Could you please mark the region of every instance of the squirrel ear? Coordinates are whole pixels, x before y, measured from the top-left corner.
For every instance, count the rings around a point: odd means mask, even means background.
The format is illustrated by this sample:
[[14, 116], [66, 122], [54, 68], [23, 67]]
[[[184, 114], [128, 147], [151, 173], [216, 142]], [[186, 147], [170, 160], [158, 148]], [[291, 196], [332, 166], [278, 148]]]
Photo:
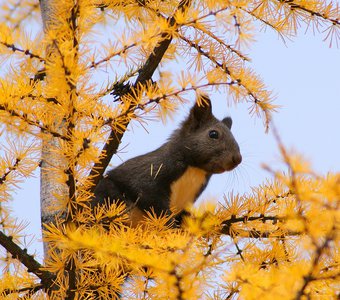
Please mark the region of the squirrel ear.
[[222, 121], [230, 130], [232, 126], [232, 121], [231, 117], [227, 117], [223, 119]]
[[204, 95], [199, 95], [196, 100], [196, 102], [190, 112], [189, 118], [192, 122], [196, 122], [197, 124], [198, 125], [212, 117], [211, 102], [208, 96], [209, 95], [202, 94]]
[[206, 95], [199, 95], [199, 97], [196, 102], [194, 106], [191, 109], [189, 115], [186, 120], [182, 123], [182, 132], [189, 132], [194, 131], [201, 127], [202, 125], [207, 123], [213, 117], [212, 114], [211, 102], [208, 96]]

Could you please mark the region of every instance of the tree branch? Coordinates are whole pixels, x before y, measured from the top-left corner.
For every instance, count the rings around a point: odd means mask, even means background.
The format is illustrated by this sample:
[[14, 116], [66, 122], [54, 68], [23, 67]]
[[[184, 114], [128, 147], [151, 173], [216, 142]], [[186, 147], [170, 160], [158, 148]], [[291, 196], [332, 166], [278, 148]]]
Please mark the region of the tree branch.
[[12, 117], [16, 117], [20, 119], [21, 121], [25, 122], [29, 125], [35, 126], [35, 127], [39, 128], [42, 132], [47, 133], [53, 136], [54, 137], [59, 138], [65, 141], [70, 141], [70, 138], [61, 134], [56, 131], [55, 131], [52, 129], [48, 128], [48, 126], [42, 124], [38, 121], [33, 120], [29, 119], [27, 115], [14, 111], [16, 110], [6, 108], [4, 105], [0, 105], [0, 111], [4, 111], [11, 115]]
[[[115, 117], [115, 120], [126, 118], [130, 113], [135, 112], [138, 110], [146, 110], [144, 109], [152, 104], [158, 104], [162, 101], [170, 97], [176, 97], [183, 93], [187, 93], [187, 92], [199, 90], [199, 89], [204, 88], [215, 86], [228, 86], [237, 85], [240, 83], [237, 81], [231, 81], [233, 80], [226, 82], [213, 82], [205, 83], [197, 85], [192, 85], [189, 87], [182, 87], [182, 88], [169, 93], [161, 94], [163, 95], [152, 98], [149, 98], [148, 102], [138, 104], [125, 110], [125, 111]], [[101, 126], [105, 125], [109, 125], [113, 120], [114, 119], [110, 118], [105, 120], [104, 121]]]
[[330, 244], [334, 239], [336, 234], [336, 229], [334, 225], [327, 235], [324, 241], [319, 245], [318, 246], [314, 240], [314, 242], [316, 249], [310, 270], [307, 275], [303, 276], [304, 281], [300, 289], [297, 293], [295, 299], [296, 300], [302, 299], [304, 295], [305, 297], [306, 295], [309, 300], [309, 296], [310, 295], [306, 294], [306, 290], [310, 282], [319, 279], [313, 275], [313, 273], [317, 268], [318, 264], [320, 263], [321, 257], [324, 253], [324, 251], [328, 249]]
[[[283, 218], [276, 216], [267, 216], [262, 215], [258, 216], [254, 216], [250, 217], [246, 216], [240, 217], [233, 216], [229, 219], [224, 221], [221, 223], [222, 227], [220, 231], [221, 234], [231, 235], [230, 230], [232, 225], [236, 223], [241, 223], [239, 222], [245, 223], [253, 221], [261, 221], [264, 223], [267, 221], [271, 221], [274, 225], [278, 222], [283, 220]], [[279, 228], [272, 231], [261, 231], [254, 228], [247, 230], [242, 230], [242, 237], [253, 238], [271, 238], [275, 237], [288, 235], [289, 236], [294, 236], [302, 234], [302, 232], [292, 231], [282, 232]]]
[[15, 293], [22, 293], [26, 292], [26, 296], [28, 295], [32, 295], [43, 288], [45, 287], [41, 284], [37, 284], [32, 286], [26, 287], [25, 287], [18, 289], [6, 289], [2, 291], [2, 295], [3, 294], [6, 296]]
[[340, 20], [336, 18], [329, 17], [329, 16], [326, 12], [322, 12], [314, 10], [311, 9], [304, 6], [299, 3], [297, 3], [293, 0], [277, 0], [281, 3], [283, 3], [289, 6], [291, 10], [299, 10], [307, 13], [311, 15], [311, 16], [315, 16], [331, 22], [333, 24], [331, 25], [339, 26], [340, 24]]
[[245, 223], [249, 221], [254, 221], [259, 220], [263, 222], [269, 221], [276, 222], [277, 222], [282, 219], [276, 216], [267, 216], [261, 215], [259, 216], [254, 216], [250, 217], [246, 216], [239, 217], [233, 216], [229, 219], [222, 222], [223, 227], [223, 233], [227, 233], [224, 231], [228, 231], [232, 224], [236, 223], [241, 222]]
[[18, 169], [19, 164], [21, 160], [18, 158], [16, 158], [16, 160], [13, 165], [7, 167], [7, 171], [0, 177], [0, 185], [4, 183], [10, 174], [14, 171]]
[[[101, 159], [94, 165], [91, 171], [89, 176], [91, 179], [93, 184], [90, 190], [93, 193], [96, 186], [100, 180], [112, 157], [116, 152], [123, 136], [125, 131], [120, 132], [116, 132], [112, 130], [108, 138], [106, 143], [103, 148], [100, 155]], [[136, 87], [141, 84], [143, 85], [152, 78], [155, 71], [162, 59], [172, 40], [172, 36], [165, 32], [161, 34], [162, 41], [156, 46], [139, 72], [139, 75], [134, 85]], [[191, 4], [191, 0], [182, 0], [178, 6], [177, 10], [184, 10]], [[172, 16], [169, 21], [170, 26], [172, 26], [176, 23], [175, 16]], [[130, 121], [129, 117], [121, 124], [126, 128]], [[132, 89], [130, 87], [122, 96], [131, 93]], [[134, 106], [132, 105], [127, 110], [134, 110]]]
[[32, 52], [28, 49], [22, 49], [18, 47], [13, 44], [5, 43], [7, 42], [0, 41], [0, 45], [1, 44], [10, 49], [14, 52], [18, 52], [22, 53], [32, 59], [33, 58], [37, 59], [41, 62], [45, 62], [45, 59], [39, 55]]
[[33, 256], [28, 254], [26, 249], [21, 248], [13, 241], [12, 237], [6, 235], [0, 230], [0, 245], [6, 249], [12, 256], [13, 258], [17, 259], [26, 267], [28, 272], [35, 274], [39, 278], [40, 278], [44, 286], [45, 287], [49, 287], [55, 277], [55, 275], [47, 271], [41, 270], [42, 266], [40, 263], [35, 260]]

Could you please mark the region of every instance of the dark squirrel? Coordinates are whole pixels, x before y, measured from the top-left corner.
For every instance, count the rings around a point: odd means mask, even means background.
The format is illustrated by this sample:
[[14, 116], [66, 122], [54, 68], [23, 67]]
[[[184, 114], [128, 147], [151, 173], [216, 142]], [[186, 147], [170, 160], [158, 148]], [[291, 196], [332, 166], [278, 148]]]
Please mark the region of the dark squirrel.
[[215, 118], [212, 113], [210, 99], [206, 96], [202, 96], [201, 105], [195, 104], [186, 118], [178, 129], [174, 131], [167, 142], [157, 149], [149, 153], [132, 158], [108, 172], [106, 176], [100, 181], [95, 191], [94, 205], [102, 204], [107, 199], [112, 202], [116, 200], [124, 201], [129, 209], [131, 223], [134, 227], [145, 215], [145, 211], [155, 210], [156, 215], [175, 213], [177, 223], [180, 223], [185, 209], [196, 200], [206, 187], [212, 175], [232, 170], [240, 164], [242, 159], [239, 147], [230, 130], [232, 125], [232, 119], [228, 116], [221, 121]]

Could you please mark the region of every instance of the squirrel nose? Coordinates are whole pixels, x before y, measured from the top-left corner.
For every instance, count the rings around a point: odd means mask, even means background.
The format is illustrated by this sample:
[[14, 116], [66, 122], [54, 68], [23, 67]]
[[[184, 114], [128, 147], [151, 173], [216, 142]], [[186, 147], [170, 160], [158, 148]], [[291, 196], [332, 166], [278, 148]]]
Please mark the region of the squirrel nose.
[[235, 153], [232, 157], [232, 160], [235, 165], [236, 166], [240, 164], [242, 160], [242, 157], [240, 153], [236, 154]]

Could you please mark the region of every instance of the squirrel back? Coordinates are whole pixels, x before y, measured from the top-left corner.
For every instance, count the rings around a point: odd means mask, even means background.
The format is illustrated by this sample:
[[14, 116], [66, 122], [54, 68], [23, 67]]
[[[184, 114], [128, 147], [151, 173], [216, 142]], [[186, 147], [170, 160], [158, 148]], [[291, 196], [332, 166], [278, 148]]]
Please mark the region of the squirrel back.
[[167, 142], [157, 149], [149, 153], [132, 158], [113, 169], [100, 181], [95, 191], [94, 205], [101, 204], [107, 199], [111, 201], [119, 200], [124, 201], [129, 209], [131, 222], [134, 227], [148, 210], [153, 209], [157, 215], [173, 213], [179, 216], [182, 211], [196, 200], [207, 185], [211, 175], [232, 170], [240, 163], [242, 159], [238, 145], [231, 132], [232, 121], [230, 117], [225, 118], [221, 121], [212, 116], [211, 103], [207, 96], [202, 96], [202, 105], [194, 104], [188, 116], [177, 130], [172, 134]]

